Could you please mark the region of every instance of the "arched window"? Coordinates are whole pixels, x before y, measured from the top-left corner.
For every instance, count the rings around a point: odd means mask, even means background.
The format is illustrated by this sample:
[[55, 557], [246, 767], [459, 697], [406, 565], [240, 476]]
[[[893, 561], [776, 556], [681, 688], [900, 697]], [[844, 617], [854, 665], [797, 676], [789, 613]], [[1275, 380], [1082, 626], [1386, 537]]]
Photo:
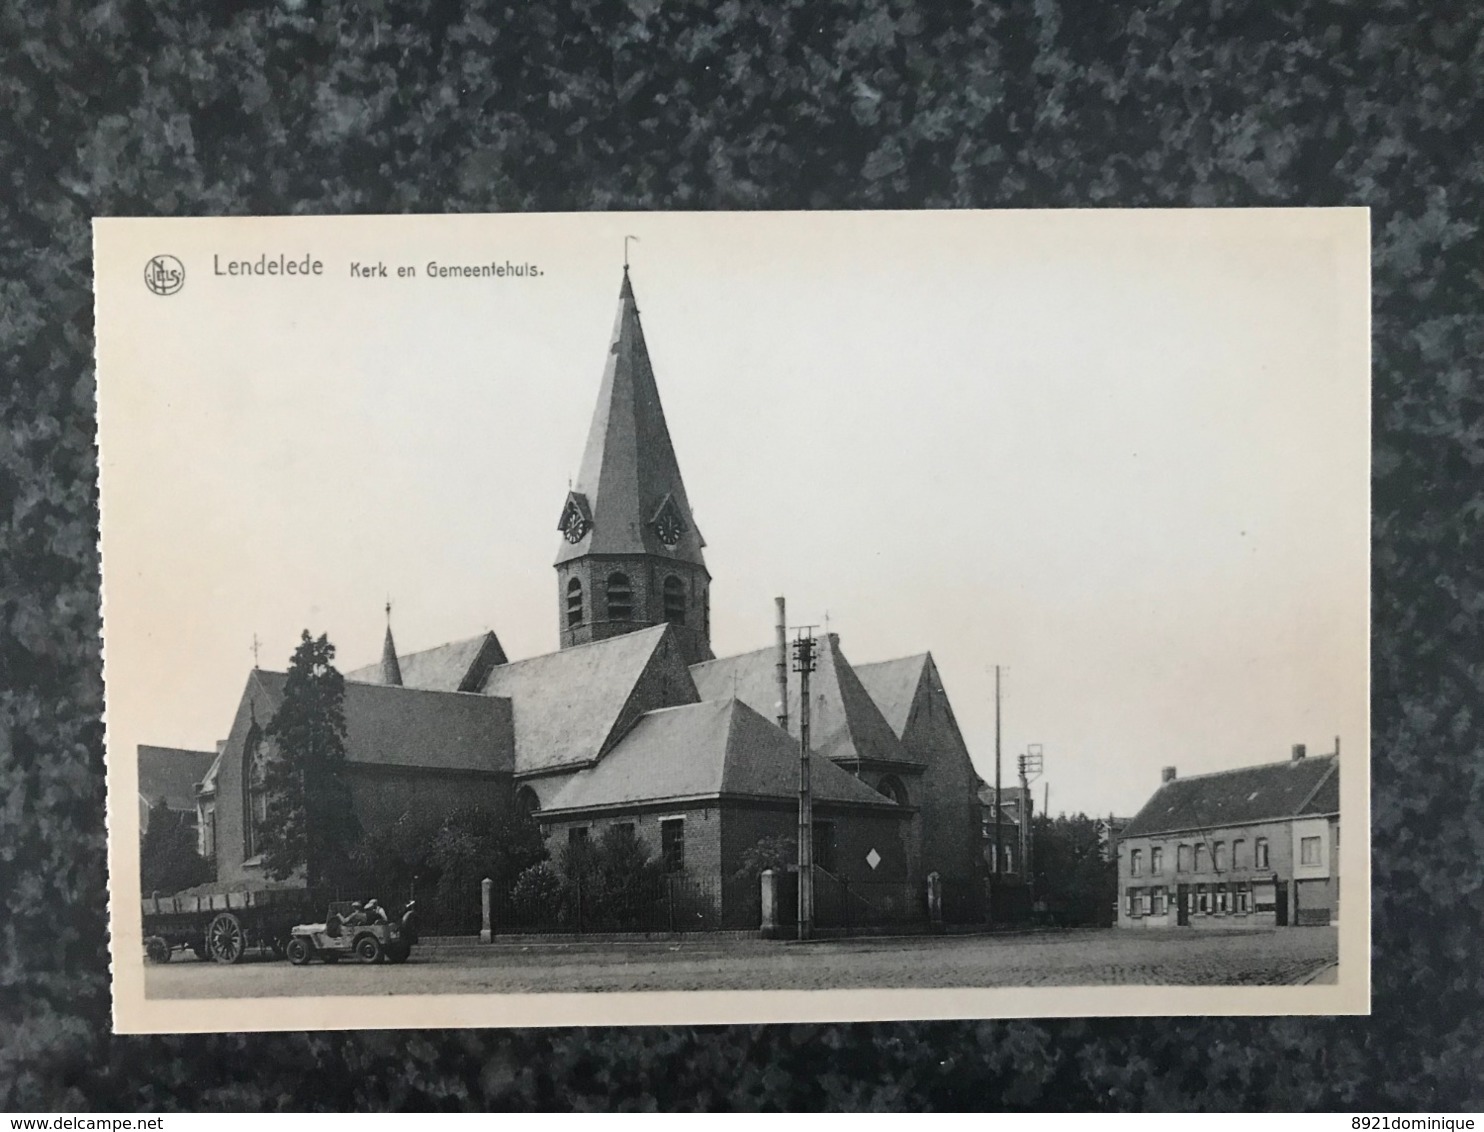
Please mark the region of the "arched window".
[[880, 780], [877, 788], [880, 793], [898, 805], [908, 805], [908, 795], [904, 785], [900, 779], [893, 775], [889, 775]]
[[531, 818], [540, 807], [539, 797], [531, 786], [521, 786], [515, 794], [515, 807], [518, 814], [526, 818]]
[[666, 621], [680, 625], [685, 624], [686, 600], [684, 584], [679, 577], [671, 575], [666, 577], [663, 586], [664, 613]]
[[629, 577], [621, 572], [614, 572], [607, 577], [607, 616], [610, 621], [625, 621], [633, 619], [633, 595]]
[[267, 812], [266, 768], [268, 752], [259, 732], [252, 731], [244, 748], [242, 772], [244, 811], [244, 850], [246, 858], [250, 858], [262, 852], [262, 831], [266, 824]]
[[568, 581], [566, 596], [567, 604], [567, 626], [571, 628], [581, 625], [584, 619], [582, 585], [580, 578], [574, 577]]

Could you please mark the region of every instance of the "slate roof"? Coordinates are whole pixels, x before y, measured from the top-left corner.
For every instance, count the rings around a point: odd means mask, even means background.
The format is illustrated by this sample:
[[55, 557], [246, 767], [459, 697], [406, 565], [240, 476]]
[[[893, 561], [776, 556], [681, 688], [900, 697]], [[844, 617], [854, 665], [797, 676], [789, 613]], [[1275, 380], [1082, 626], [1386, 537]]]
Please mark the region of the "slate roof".
[[143, 745], [138, 748], [138, 793], [153, 806], [163, 801], [167, 808], [174, 811], [194, 811], [196, 806], [196, 787], [207, 775], [217, 758], [216, 752]]
[[930, 654], [923, 653], [906, 657], [854, 666], [854, 670], [860, 681], [898, 737], [904, 735], [921, 681], [931, 660]]
[[[344, 710], [347, 726], [346, 756], [352, 764], [464, 771], [511, 772], [514, 768], [514, 741], [509, 702], [476, 694], [345, 682]], [[272, 707], [282, 701], [287, 674], [257, 670], [253, 675]]]
[[[815, 751], [839, 762], [861, 759], [917, 764], [921, 762], [909, 753], [841, 651], [837, 633], [818, 638], [817, 667], [811, 678], [811, 743]], [[776, 649], [768, 648], [693, 665], [691, 672], [702, 699], [723, 699], [735, 696], [770, 720], [777, 716]], [[789, 672], [789, 731], [797, 736], [799, 700], [799, 675]]]
[[[573, 493], [584, 497], [592, 518], [591, 528], [576, 544], [561, 540], [556, 564], [589, 554], [643, 554], [704, 565], [701, 536], [688, 503], [643, 334], [633, 290], [625, 268], [617, 314], [596, 407]], [[663, 545], [651, 523], [667, 494], [673, 500], [685, 528], [675, 548]]]
[[[798, 742], [744, 703], [730, 698], [647, 712], [598, 765], [573, 776], [542, 813], [690, 799], [725, 797], [797, 800]], [[821, 759], [812, 766], [811, 783], [816, 803], [868, 804], [874, 807], [895, 808], [894, 804], [843, 770]]]
[[[509, 698], [513, 708], [518, 774], [595, 760], [613, 737], [642, 677], [672, 632], [668, 623], [627, 634], [492, 668], [483, 688], [485, 695]], [[699, 698], [683, 664], [676, 660], [674, 685], [656, 690], [659, 701], [671, 704], [690, 703]]]
[[[471, 638], [395, 657], [403, 687], [439, 691], [478, 691], [493, 667], [506, 663], [505, 653], [495, 634], [491, 631]], [[344, 673], [346, 681], [363, 684], [389, 684], [386, 662], [384, 656], [382, 661]]]
[[[1338, 811], [1338, 761], [1335, 755], [1318, 756], [1175, 779], [1163, 785], [1122, 831], [1121, 837], [1218, 828], [1231, 825], [1289, 818], [1306, 813], [1333, 813]], [[1328, 803], [1329, 809], [1312, 809], [1313, 803]]]

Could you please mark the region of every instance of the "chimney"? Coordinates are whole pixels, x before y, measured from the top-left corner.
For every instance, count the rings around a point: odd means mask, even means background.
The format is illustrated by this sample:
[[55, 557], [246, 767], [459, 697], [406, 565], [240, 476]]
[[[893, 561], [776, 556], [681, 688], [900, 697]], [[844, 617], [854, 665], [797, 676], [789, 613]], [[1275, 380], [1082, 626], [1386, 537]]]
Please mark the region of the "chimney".
[[1294, 744], [1292, 748], [1292, 761], [1299, 761], [1305, 758], [1306, 754], [1306, 745], [1301, 743], [1299, 744]]
[[787, 733], [789, 725], [788, 712], [788, 654], [785, 605], [785, 597], [779, 596], [775, 598], [777, 619], [776, 632], [777, 641], [776, 678], [778, 697], [776, 716], [778, 726]]
[[1177, 768], [1173, 766], [1167, 766], [1162, 769], [1161, 783], [1164, 784], [1175, 780], [1177, 772]]

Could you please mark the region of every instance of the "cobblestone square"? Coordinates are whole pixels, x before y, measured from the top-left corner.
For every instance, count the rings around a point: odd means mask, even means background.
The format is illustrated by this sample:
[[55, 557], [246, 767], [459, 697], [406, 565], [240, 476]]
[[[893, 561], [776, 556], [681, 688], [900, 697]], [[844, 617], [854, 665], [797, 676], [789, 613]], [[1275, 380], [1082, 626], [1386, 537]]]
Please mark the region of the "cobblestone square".
[[421, 946], [402, 966], [314, 965], [299, 967], [265, 957], [229, 967], [182, 958], [146, 970], [146, 994], [152, 998], [220, 998], [347, 995], [603, 992], [702, 990], [780, 990], [1026, 987], [1279, 985], [1307, 980], [1337, 961], [1337, 930], [1331, 926], [1252, 931], [1194, 931], [1183, 929], [1073, 931], [1012, 935], [861, 939], [808, 943], [692, 938], [664, 941]]

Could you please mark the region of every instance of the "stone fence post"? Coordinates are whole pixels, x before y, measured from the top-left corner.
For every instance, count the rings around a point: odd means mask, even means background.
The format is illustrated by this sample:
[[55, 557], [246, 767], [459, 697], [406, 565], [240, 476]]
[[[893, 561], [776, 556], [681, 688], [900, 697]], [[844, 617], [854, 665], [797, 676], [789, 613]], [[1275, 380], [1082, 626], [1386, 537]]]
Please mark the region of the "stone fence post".
[[480, 935], [480, 942], [485, 943], [492, 943], [491, 896], [493, 883], [491, 878], [484, 878], [481, 882], [481, 895], [482, 925]]
[[777, 878], [776, 872], [770, 868], [762, 872], [760, 876], [761, 917], [760, 932], [762, 938], [773, 939], [779, 937]]

